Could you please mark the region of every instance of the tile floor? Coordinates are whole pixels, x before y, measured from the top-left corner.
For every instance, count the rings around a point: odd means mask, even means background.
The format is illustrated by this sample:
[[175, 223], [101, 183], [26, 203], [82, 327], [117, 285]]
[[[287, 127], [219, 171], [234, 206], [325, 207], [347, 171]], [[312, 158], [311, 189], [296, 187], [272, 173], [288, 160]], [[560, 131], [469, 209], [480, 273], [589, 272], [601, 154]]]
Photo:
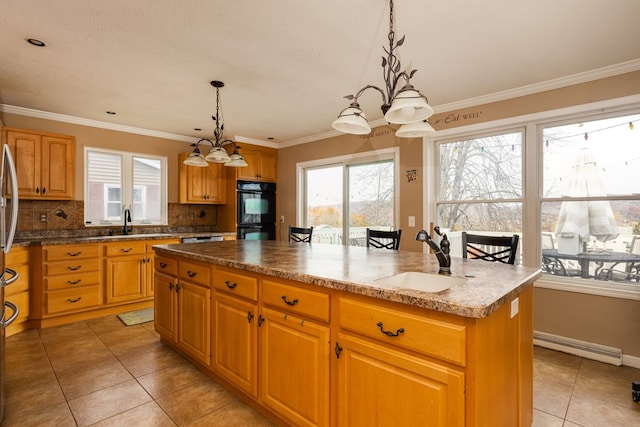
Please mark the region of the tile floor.
[[[102, 318], [38, 331], [30, 330], [8, 338], [5, 371], [6, 391], [5, 426], [271, 426], [273, 425], [172, 351], [160, 343], [151, 323], [126, 327], [114, 316]], [[534, 381], [534, 427], [617, 426], [640, 426], [640, 404], [631, 400], [631, 381], [640, 380], [640, 369], [613, 366], [541, 348], [535, 348]]]

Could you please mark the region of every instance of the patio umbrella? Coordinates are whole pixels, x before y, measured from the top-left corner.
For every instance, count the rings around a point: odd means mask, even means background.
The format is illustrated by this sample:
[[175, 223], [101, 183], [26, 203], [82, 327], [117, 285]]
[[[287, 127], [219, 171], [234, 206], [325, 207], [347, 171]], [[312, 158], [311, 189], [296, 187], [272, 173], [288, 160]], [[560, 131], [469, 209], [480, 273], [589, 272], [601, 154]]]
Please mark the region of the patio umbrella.
[[[609, 201], [564, 201], [561, 207], [556, 227], [555, 234], [578, 234], [584, 242], [589, 240], [590, 236], [594, 236], [598, 240], [604, 242], [616, 238], [619, 234], [615, 218], [610, 205]], [[573, 166], [573, 170], [566, 189], [566, 196], [574, 197], [604, 196], [606, 194], [596, 167], [596, 163], [591, 152], [588, 148], [580, 148]]]

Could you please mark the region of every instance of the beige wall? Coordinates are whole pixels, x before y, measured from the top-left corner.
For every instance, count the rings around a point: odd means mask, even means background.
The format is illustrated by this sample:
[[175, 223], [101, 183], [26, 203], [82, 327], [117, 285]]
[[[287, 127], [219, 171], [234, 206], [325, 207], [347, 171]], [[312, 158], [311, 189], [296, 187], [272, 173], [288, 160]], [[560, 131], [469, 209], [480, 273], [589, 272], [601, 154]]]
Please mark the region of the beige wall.
[[178, 203], [178, 154], [190, 150], [189, 144], [185, 142], [141, 135], [74, 124], [12, 114], [2, 113], [2, 120], [5, 126], [70, 135], [76, 136], [75, 185], [74, 200], [84, 200], [84, 147], [93, 147], [125, 151], [130, 152], [168, 156], [168, 203]]
[[[534, 326], [535, 330], [620, 348], [624, 354], [640, 357], [640, 301], [574, 293], [540, 288], [535, 288]], [[362, 137], [346, 135], [286, 148], [279, 150], [278, 187], [279, 201], [278, 211], [287, 218], [295, 218], [296, 198], [296, 162], [355, 153], [392, 146], [399, 146], [401, 154], [400, 223], [403, 233], [401, 249], [418, 251], [422, 249], [411, 237], [417, 229], [408, 229], [407, 215], [415, 215], [418, 226], [422, 217], [423, 195], [422, 186], [422, 150], [419, 142], [400, 139], [387, 135], [383, 137]], [[635, 72], [527, 96], [434, 115], [430, 120], [436, 130], [446, 129], [579, 105], [640, 94], [640, 72]], [[408, 184], [404, 176], [406, 170], [415, 168], [418, 172], [418, 183]]]
[[[394, 132], [390, 127], [384, 126], [376, 129], [368, 136], [346, 135], [286, 148], [278, 150], [278, 176], [277, 189], [278, 199], [277, 204], [278, 216], [285, 215], [285, 228], [290, 224], [295, 226], [296, 216], [296, 182], [297, 164], [301, 162], [367, 152], [393, 147], [400, 147], [400, 171], [399, 218], [396, 227], [403, 231], [400, 249], [418, 251], [422, 250], [422, 243], [416, 242], [414, 237], [419, 228], [408, 228], [408, 216], [415, 216], [417, 225], [421, 223], [422, 213], [422, 139], [400, 139], [395, 137]], [[407, 180], [407, 171], [416, 169], [417, 174], [416, 179], [411, 181]]]

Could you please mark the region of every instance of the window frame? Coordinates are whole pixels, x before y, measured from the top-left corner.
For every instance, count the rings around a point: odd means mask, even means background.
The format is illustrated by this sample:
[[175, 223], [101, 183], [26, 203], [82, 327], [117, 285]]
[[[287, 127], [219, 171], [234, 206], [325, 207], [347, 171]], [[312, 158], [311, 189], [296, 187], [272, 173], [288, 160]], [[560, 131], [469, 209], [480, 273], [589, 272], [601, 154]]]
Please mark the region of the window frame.
[[[422, 178], [426, 196], [423, 201], [424, 216], [423, 223], [428, 224], [437, 220], [436, 208], [438, 189], [438, 169], [437, 144], [441, 142], [474, 137], [520, 127], [524, 128], [523, 153], [523, 228], [522, 232], [524, 237], [535, 236], [535, 238], [525, 238], [522, 243], [523, 265], [540, 269], [541, 251], [541, 228], [540, 219], [542, 202], [551, 200], [543, 197], [543, 128], [559, 125], [565, 122], [583, 121], [640, 113], [640, 94], [628, 97], [614, 99], [547, 111], [439, 131], [432, 136], [423, 138], [423, 164], [426, 172]], [[535, 283], [535, 287], [627, 299], [640, 300], [640, 291], [636, 285], [577, 278], [565, 278], [557, 276], [544, 275]], [[632, 200], [640, 200], [640, 195], [635, 195]], [[615, 200], [617, 196], [611, 196], [610, 200]], [[622, 196], [626, 201], [631, 197]]]
[[[168, 225], [168, 157], [164, 156], [151, 154], [113, 150], [97, 147], [92, 147], [84, 146], [84, 177], [83, 181], [84, 187], [84, 221], [85, 227], [109, 227], [118, 226], [123, 219], [122, 212], [119, 217], [105, 216], [105, 218], [95, 222], [88, 219], [87, 216], [89, 205], [87, 202], [89, 199], [88, 191], [89, 187], [89, 163], [88, 158], [91, 152], [101, 153], [120, 156], [121, 160], [120, 169], [120, 178], [121, 206], [123, 212], [125, 208], [133, 209], [134, 201], [134, 186], [139, 189], [140, 185], [134, 185], [133, 180], [133, 176], [134, 158], [151, 159], [160, 163], [160, 199], [159, 203], [161, 208], [160, 220], [156, 221], [142, 220], [136, 218], [132, 214], [132, 225], [149, 225], [164, 226]], [[102, 183], [107, 187], [117, 188], [116, 184]], [[103, 202], [106, 208], [107, 200], [105, 195]]]

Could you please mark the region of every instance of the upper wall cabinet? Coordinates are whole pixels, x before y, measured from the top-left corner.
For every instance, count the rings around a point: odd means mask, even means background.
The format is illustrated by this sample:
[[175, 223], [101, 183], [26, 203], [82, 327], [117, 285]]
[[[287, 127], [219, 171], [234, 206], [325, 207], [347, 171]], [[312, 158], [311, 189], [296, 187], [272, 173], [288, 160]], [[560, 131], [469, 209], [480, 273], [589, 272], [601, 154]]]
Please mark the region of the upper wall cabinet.
[[179, 203], [184, 204], [225, 204], [227, 199], [226, 194], [226, 175], [223, 165], [218, 163], [209, 163], [208, 167], [187, 166], [183, 162], [189, 154], [189, 152], [179, 155]]
[[19, 199], [59, 200], [74, 199], [74, 185], [75, 137], [72, 136], [12, 128], [2, 128], [2, 141], [10, 146], [16, 165], [19, 195]]
[[260, 147], [256, 148], [242, 145], [239, 151], [244, 158], [248, 165], [247, 167], [237, 168], [236, 179], [247, 180], [254, 180], [272, 182], [276, 182], [276, 173], [277, 151], [274, 149]]

